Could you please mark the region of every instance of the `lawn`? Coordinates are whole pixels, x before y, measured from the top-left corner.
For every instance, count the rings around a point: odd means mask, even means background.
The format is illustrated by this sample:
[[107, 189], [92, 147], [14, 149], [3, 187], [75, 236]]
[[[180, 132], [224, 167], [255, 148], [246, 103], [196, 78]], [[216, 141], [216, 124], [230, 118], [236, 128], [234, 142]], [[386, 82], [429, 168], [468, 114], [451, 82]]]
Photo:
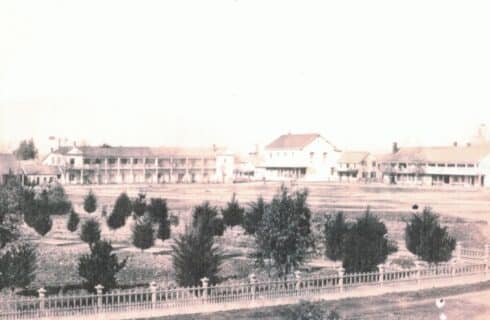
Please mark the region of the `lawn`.
[[[390, 263], [410, 266], [413, 256], [404, 249], [403, 236], [405, 221], [411, 214], [411, 205], [416, 202], [420, 206], [431, 205], [442, 217], [442, 221], [456, 238], [471, 246], [481, 246], [487, 241], [488, 227], [488, 216], [487, 211], [490, 198], [490, 192], [486, 190], [463, 189], [459, 190], [394, 188], [386, 186], [331, 184], [312, 183], [308, 185], [297, 185], [293, 188], [307, 187], [309, 191], [309, 204], [314, 213], [313, 218], [316, 237], [320, 243], [324, 214], [342, 210], [350, 220], [359, 216], [368, 205], [387, 225], [390, 237], [399, 243], [399, 252], [390, 257]], [[152, 281], [164, 286], [173, 283], [173, 272], [171, 264], [171, 240], [162, 242], [158, 240], [154, 248], [142, 252], [131, 245], [131, 217], [125, 227], [116, 231], [109, 231], [101, 214], [101, 205], [107, 206], [109, 213], [117, 195], [124, 191], [134, 198], [140, 190], [146, 192], [147, 198], [156, 197], [167, 198], [170, 212], [179, 217], [180, 225], [172, 227], [172, 237], [180, 233], [190, 221], [192, 207], [208, 199], [212, 205], [223, 206], [235, 192], [239, 201], [246, 205], [262, 194], [266, 200], [271, 198], [280, 185], [276, 183], [226, 184], [141, 186], [118, 185], [96, 186], [66, 186], [65, 188], [83, 222], [91, 216], [101, 222], [103, 238], [111, 240], [120, 259], [128, 258], [128, 266], [118, 274], [119, 283], [126, 285], [146, 285]], [[53, 229], [42, 239], [26, 226], [23, 232], [38, 244], [39, 252], [37, 279], [30, 287], [76, 285], [82, 281], [77, 272], [77, 265], [79, 256], [89, 251], [88, 246], [80, 241], [78, 231], [73, 234], [66, 230], [66, 216], [54, 216]], [[248, 258], [253, 246], [253, 239], [245, 234], [239, 226], [226, 231], [224, 236], [216, 240], [228, 258], [222, 267], [221, 277], [226, 280], [232, 281], [240, 279], [255, 271], [252, 260]], [[99, 199], [99, 209], [91, 215], [85, 213], [81, 205], [84, 197], [91, 187]], [[333, 264], [320, 255], [311, 261], [306, 269], [319, 271], [326, 266], [332, 268]], [[321, 244], [317, 251], [322, 252]]]

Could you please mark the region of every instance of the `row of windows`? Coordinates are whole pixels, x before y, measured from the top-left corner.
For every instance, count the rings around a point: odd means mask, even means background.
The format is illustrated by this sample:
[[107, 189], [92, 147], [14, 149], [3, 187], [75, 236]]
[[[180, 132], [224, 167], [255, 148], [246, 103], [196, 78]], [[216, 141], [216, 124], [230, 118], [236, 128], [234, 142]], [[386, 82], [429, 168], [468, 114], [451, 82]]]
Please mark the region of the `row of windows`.
[[[456, 167], [461, 168], [466, 168], [464, 167], [472, 168], [476, 166], [474, 165], [476, 164], [467, 164], [461, 163], [457, 164], [451, 163], [445, 164], [447, 163], [427, 163], [429, 164], [423, 163], [419, 163], [417, 164], [411, 164], [411, 166], [422, 167], [428, 166], [429, 167], [448, 167], [452, 168]], [[403, 169], [407, 168], [407, 163], [398, 163], [398, 165], [399, 169]], [[393, 167], [397, 166], [397, 163], [391, 163], [392, 168]], [[477, 168], [479, 166], [477, 165], [476, 165]]]
[[[280, 158], [281, 156], [286, 157], [290, 156], [293, 157], [295, 156], [295, 152], [269, 152], [269, 158], [271, 158], [272, 159], [275, 155], [275, 157]], [[310, 152], [309, 155], [310, 159], [313, 159], [315, 156], [315, 152]], [[324, 160], [327, 156], [327, 152], [323, 152], [322, 155]]]
[[[83, 161], [84, 164], [100, 164], [104, 163], [105, 159], [96, 159], [84, 158]], [[186, 161], [185, 159], [176, 159], [178, 160], [173, 160], [173, 164], [176, 165], [180, 164], [185, 165]], [[121, 158], [120, 163], [123, 164], [131, 164], [131, 159]], [[132, 159], [132, 164], [143, 164], [143, 159]], [[109, 164], [117, 164], [117, 158], [107, 158]], [[145, 164], [155, 164], [155, 159], [146, 159]], [[190, 165], [196, 165], [199, 160], [189, 160]], [[73, 165], [75, 164], [75, 158], [70, 158], [70, 164]], [[203, 159], [203, 164], [206, 165], [208, 164], [208, 159]], [[165, 159], [164, 162], [170, 163], [170, 160]], [[161, 163], [161, 160], [158, 162]]]

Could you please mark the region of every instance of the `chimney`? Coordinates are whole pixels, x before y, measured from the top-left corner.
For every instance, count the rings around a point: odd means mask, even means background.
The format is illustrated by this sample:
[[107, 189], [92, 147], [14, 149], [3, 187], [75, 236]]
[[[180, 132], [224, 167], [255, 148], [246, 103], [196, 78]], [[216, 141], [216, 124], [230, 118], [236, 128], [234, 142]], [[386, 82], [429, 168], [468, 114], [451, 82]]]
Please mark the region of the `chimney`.
[[399, 150], [397, 142], [394, 142], [393, 144], [392, 151], [393, 153], [397, 153]]
[[454, 143], [453, 141], [453, 146], [456, 147], [458, 146], [458, 144], [456, 140]]

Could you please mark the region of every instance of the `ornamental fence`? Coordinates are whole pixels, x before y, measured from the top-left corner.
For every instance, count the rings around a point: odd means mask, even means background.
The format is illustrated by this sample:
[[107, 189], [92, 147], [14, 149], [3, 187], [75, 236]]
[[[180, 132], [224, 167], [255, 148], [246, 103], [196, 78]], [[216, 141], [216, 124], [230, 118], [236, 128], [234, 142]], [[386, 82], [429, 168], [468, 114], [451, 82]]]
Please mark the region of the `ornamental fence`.
[[[43, 288], [39, 289], [37, 298], [17, 298], [0, 301], [0, 319], [54, 318], [59, 317], [71, 318], [102, 314], [104, 319], [111, 314], [126, 315], [156, 310], [160, 316], [170, 314], [176, 310], [201, 308], [214, 305], [245, 304], [261, 301], [271, 301], [284, 298], [299, 298], [321, 296], [341, 293], [345, 297], [353, 296], [355, 291], [365, 288], [402, 287], [409, 285], [419, 286], [424, 283], [450, 283], [454, 279], [463, 279], [469, 276], [479, 276], [479, 281], [486, 280], [490, 272], [487, 245], [484, 250], [474, 249], [462, 249], [460, 245], [455, 253], [464, 259], [457, 262], [424, 267], [418, 265], [414, 268], [398, 271], [385, 270], [385, 265], [378, 265], [378, 272], [360, 273], [345, 273], [344, 268], [339, 268], [336, 274], [328, 276], [302, 277], [301, 272], [296, 272], [293, 278], [276, 280], [257, 281], [253, 273], [245, 283], [220, 285], [209, 285], [207, 279], [203, 277], [201, 286], [182, 288], [160, 288], [154, 281], [146, 288], [105, 292], [102, 286], [96, 286], [96, 294], [85, 294], [61, 296], [46, 296], [46, 292]], [[466, 256], [478, 259], [481, 261], [463, 262]]]

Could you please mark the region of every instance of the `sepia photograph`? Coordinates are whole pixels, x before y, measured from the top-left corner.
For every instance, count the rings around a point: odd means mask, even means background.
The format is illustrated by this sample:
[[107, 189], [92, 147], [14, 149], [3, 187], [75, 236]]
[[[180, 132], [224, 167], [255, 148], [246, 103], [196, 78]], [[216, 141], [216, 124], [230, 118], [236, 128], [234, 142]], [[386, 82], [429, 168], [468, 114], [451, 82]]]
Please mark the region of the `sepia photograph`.
[[411, 1], [185, 0], [0, 0], [0, 320], [19, 319], [296, 320], [490, 320], [490, 1], [417, 0]]

